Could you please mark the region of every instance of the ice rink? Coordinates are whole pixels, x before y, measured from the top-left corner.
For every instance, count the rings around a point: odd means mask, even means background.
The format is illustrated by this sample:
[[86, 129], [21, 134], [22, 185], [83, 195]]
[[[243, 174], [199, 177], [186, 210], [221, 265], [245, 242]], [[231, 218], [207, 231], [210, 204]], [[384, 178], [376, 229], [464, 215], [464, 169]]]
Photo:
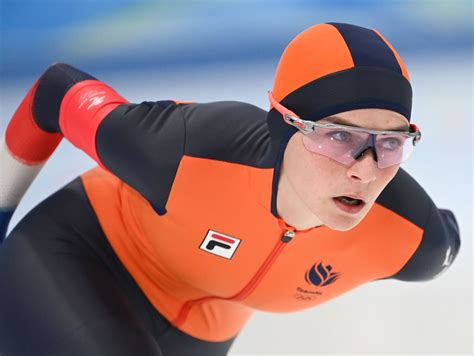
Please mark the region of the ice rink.
[[[425, 189], [439, 207], [452, 209], [459, 223], [461, 234], [461, 247], [459, 255], [449, 270], [433, 281], [417, 283], [394, 281], [383, 281], [367, 284], [316, 308], [289, 314], [276, 314], [257, 312], [237, 339], [231, 350], [231, 355], [264, 355], [381, 354], [416, 354], [471, 355], [473, 348], [472, 273], [473, 169], [473, 92], [472, 63], [469, 57], [462, 54], [452, 54], [443, 56], [418, 55], [405, 58], [414, 91], [414, 105], [412, 121], [419, 125], [423, 134], [422, 141], [409, 161], [402, 165]], [[267, 92], [272, 86], [275, 63], [257, 62], [236, 66], [204, 66], [171, 72], [96, 72], [91, 74], [109, 84], [131, 102], [173, 99], [201, 102], [228, 100], [246, 101], [267, 109]], [[9, 226], [9, 230], [36, 204], [81, 173], [96, 165], [93, 161], [64, 139], [40, 173], [18, 207]], [[1, 132], [35, 78], [22, 78], [21, 80], [1, 82]]]

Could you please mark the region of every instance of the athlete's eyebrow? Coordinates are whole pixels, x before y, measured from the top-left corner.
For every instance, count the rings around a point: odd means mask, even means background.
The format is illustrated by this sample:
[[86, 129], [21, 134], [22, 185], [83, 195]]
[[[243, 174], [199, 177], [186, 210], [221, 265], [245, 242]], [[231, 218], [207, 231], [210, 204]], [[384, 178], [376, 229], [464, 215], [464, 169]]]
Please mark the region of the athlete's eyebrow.
[[[354, 123], [350, 122], [343, 118], [338, 116], [328, 116], [322, 120], [327, 121], [336, 124], [346, 125], [356, 127], [361, 127], [361, 126], [353, 124]], [[392, 128], [388, 131], [409, 131], [409, 126], [405, 124], [405, 125], [400, 126], [395, 128]]]

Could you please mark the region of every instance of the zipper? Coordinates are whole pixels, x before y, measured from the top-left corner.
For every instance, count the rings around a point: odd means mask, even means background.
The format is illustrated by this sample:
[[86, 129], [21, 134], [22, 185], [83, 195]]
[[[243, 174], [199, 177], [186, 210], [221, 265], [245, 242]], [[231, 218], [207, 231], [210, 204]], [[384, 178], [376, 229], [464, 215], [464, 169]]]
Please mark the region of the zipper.
[[271, 266], [287, 244], [296, 236], [296, 229], [288, 225], [279, 216], [278, 219], [279, 225], [283, 228], [284, 232], [279, 240], [263, 263], [251, 279], [243, 289], [232, 297], [222, 297], [210, 296], [188, 301], [183, 305], [177, 317], [172, 322], [173, 325], [177, 327], [185, 322], [190, 311], [193, 306], [207, 301], [213, 299], [229, 300], [238, 301], [247, 298], [255, 289], [269, 270]]
[[291, 241], [294, 237], [296, 232], [289, 230], [285, 232], [281, 239], [282, 242], [287, 243]]
[[242, 300], [249, 296], [255, 289], [260, 282], [268, 271], [273, 263], [286, 245], [286, 244], [292, 240], [295, 235], [295, 232], [288, 229], [277, 243], [272, 251], [254, 276], [246, 286], [235, 296], [229, 299], [238, 300]]

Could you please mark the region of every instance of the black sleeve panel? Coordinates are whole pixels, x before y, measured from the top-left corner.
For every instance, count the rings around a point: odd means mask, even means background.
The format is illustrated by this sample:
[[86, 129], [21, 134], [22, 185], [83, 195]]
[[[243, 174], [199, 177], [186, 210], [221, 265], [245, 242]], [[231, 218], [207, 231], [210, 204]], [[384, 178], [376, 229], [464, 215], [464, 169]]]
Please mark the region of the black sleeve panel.
[[158, 214], [162, 215], [166, 213], [165, 207], [181, 159], [184, 153], [186, 131], [182, 114], [177, 105], [172, 101], [159, 101], [157, 102], [144, 102], [137, 104], [120, 105], [107, 115], [98, 128], [96, 138], [96, 146], [98, 155], [107, 168], [118, 177], [136, 190], [148, 200]]
[[60, 132], [59, 121], [59, 114], [61, 103], [68, 90], [73, 86], [78, 83], [85, 80], [96, 80], [92, 76], [64, 63], [55, 63], [46, 70], [39, 79], [33, 102], [33, 117], [40, 128], [47, 132], [54, 133]]
[[267, 111], [247, 103], [235, 101], [216, 102], [181, 106], [186, 122], [187, 133], [186, 142], [186, 155], [212, 159], [262, 168], [271, 168], [273, 163], [272, 148], [270, 142], [270, 135], [266, 121]]
[[176, 104], [173, 100], [120, 105], [110, 112], [98, 127], [96, 138], [97, 154], [102, 162], [110, 171], [145, 197], [160, 216], [166, 213], [166, 204], [181, 160], [184, 155], [255, 166], [268, 165], [271, 160], [269, 156], [270, 139], [266, 125], [266, 111], [249, 104], [238, 102], [220, 102], [204, 104]]
[[423, 231], [422, 241], [414, 254], [400, 271], [394, 275], [386, 278], [396, 279], [406, 281], [423, 281], [433, 279], [448, 267], [453, 261], [457, 255], [460, 247], [460, 241], [458, 224], [452, 212], [444, 209], [438, 209], [434, 203], [421, 186], [404, 170], [400, 169], [395, 177], [384, 190], [377, 200], [377, 202], [420, 227]]

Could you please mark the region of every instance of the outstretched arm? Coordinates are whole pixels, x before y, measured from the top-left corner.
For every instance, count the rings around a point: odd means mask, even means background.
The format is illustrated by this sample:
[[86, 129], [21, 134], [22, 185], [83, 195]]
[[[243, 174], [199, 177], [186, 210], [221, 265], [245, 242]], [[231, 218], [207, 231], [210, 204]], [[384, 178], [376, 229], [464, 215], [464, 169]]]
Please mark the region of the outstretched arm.
[[394, 275], [386, 278], [391, 278], [406, 281], [426, 281], [435, 278], [449, 267], [457, 256], [461, 244], [459, 228], [454, 215], [450, 210], [438, 208], [422, 187], [404, 170], [400, 169], [395, 177], [384, 190], [377, 200], [378, 203], [388, 208], [404, 218], [412, 222], [423, 230], [422, 239], [417, 249], [401, 270]]
[[[5, 233], [8, 222], [20, 200], [41, 168], [54, 151], [63, 137], [85, 152], [103, 168], [111, 172], [141, 193], [153, 206], [158, 213], [165, 213], [164, 205], [177, 168], [184, 151], [184, 138], [185, 134], [184, 119], [176, 103], [172, 101], [144, 102], [140, 104], [131, 104], [106, 84], [85, 73], [65, 64], [57, 63], [48, 68], [27, 93], [8, 125], [0, 152], [0, 161], [2, 168], [0, 178], [0, 242]], [[155, 179], [159, 174], [159, 182]]]

